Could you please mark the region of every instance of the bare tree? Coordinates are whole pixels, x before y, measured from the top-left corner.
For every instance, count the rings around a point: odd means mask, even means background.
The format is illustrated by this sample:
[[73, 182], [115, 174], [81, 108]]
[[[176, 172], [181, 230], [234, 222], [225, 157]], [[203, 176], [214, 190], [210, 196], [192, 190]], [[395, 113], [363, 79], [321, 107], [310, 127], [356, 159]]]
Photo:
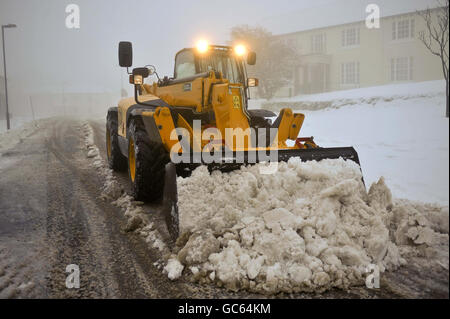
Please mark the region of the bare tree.
[[419, 33], [419, 38], [430, 52], [434, 55], [440, 58], [446, 84], [446, 117], [449, 117], [449, 50], [448, 46], [449, 42], [449, 0], [438, 0], [438, 7], [434, 9], [427, 8], [426, 10], [417, 12], [424, 20], [426, 24], [426, 30]]
[[259, 97], [267, 99], [271, 99], [279, 89], [291, 84], [295, 62], [298, 59], [294, 49], [282, 42], [275, 39], [269, 31], [261, 27], [253, 27], [246, 25], [235, 26], [231, 30], [231, 38], [233, 42], [237, 42], [242, 41], [248, 45], [252, 50], [256, 51], [258, 57], [258, 61], [255, 66], [249, 66], [248, 70], [250, 75], [260, 78], [260, 84], [257, 89]]

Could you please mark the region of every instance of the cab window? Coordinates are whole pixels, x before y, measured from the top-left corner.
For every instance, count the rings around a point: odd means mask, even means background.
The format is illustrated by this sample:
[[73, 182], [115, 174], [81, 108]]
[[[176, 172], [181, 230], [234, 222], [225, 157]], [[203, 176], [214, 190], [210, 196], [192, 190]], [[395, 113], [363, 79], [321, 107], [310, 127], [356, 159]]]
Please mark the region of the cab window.
[[193, 52], [189, 50], [188, 50], [180, 52], [177, 56], [176, 61], [175, 73], [175, 77], [176, 79], [180, 79], [193, 76], [196, 74], [195, 62], [195, 58]]
[[244, 83], [244, 78], [243, 74], [240, 69], [238, 64], [238, 60], [234, 57], [228, 52], [221, 52], [217, 51], [210, 54], [199, 57], [198, 61], [199, 73], [206, 72], [212, 70], [221, 72], [224, 78], [228, 79], [230, 82], [235, 84], [240, 83]]

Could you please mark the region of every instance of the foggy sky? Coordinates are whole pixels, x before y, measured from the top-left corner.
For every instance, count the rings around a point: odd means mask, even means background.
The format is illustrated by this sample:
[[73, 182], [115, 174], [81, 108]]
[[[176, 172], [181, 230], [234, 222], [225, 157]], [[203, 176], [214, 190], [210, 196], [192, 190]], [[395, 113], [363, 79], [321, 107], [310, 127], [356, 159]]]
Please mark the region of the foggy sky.
[[[20, 97], [30, 93], [45, 92], [120, 92], [121, 80], [126, 84], [127, 77], [124, 70], [118, 67], [117, 56], [117, 43], [122, 40], [132, 41], [134, 46], [134, 67], [153, 63], [161, 75], [172, 75], [174, 54], [181, 48], [193, 46], [197, 38], [204, 37], [217, 44], [224, 44], [228, 41], [230, 28], [238, 24], [261, 25], [276, 33], [293, 32], [314, 27], [359, 20], [365, 15], [364, 8], [367, 3], [376, 3], [380, 5], [382, 17], [423, 8], [428, 4], [433, 5], [434, 0], [381, 0], [377, 1], [355, 0], [256, 0], [252, 1], [238, 0], [219, 1], [215, 0], [204, 1], [194, 0], [188, 1], [174, 0], [154, 1], [132, 0], [126, 1], [110, 0], [0, 0], [0, 24], [15, 23], [19, 28], [6, 30], [7, 58], [10, 104], [20, 103]], [[65, 7], [71, 3], [79, 4], [81, 12], [81, 28], [77, 30], [65, 28]], [[0, 74], [4, 75], [2, 63]]]

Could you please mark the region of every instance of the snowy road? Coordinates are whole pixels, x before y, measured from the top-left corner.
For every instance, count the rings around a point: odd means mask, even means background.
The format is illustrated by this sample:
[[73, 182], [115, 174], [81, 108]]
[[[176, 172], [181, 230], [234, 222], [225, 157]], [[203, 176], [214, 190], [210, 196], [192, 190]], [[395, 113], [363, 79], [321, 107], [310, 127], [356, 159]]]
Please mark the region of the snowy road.
[[[60, 119], [40, 122], [27, 138], [15, 146], [13, 151], [2, 152], [0, 194], [0, 297], [37, 297], [64, 298], [68, 297], [125, 298], [149, 297], [153, 298], [186, 297], [194, 295], [182, 282], [174, 285], [153, 265], [154, 260], [146, 245], [136, 235], [123, 233], [123, 216], [116, 207], [98, 199], [101, 183], [92, 168], [87, 165], [79, 123], [74, 121]], [[80, 268], [80, 289], [65, 289], [66, 276], [65, 269], [68, 264], [77, 264]]]
[[[37, 121], [20, 130], [1, 135], [0, 152], [0, 297], [63, 298], [137, 298], [141, 297], [160, 298], [215, 298], [260, 297], [265, 296], [240, 292], [231, 292], [209, 285], [194, 284], [182, 277], [176, 281], [171, 281], [153, 264], [160, 260], [159, 251], [151, 248], [138, 234], [123, 231], [127, 221], [119, 208], [100, 198], [103, 182], [102, 177], [86, 158], [86, 148], [83, 142], [82, 121], [58, 118]], [[364, 287], [355, 287], [348, 291], [332, 290], [327, 292], [289, 295], [280, 294], [275, 297], [316, 298], [374, 298], [448, 297], [448, 270], [423, 269], [413, 262], [393, 273], [383, 273], [381, 279], [381, 290], [370, 290]], [[65, 270], [68, 264], [77, 264], [80, 268], [81, 289], [66, 289], [65, 284], [67, 274]], [[104, 121], [89, 122], [93, 128], [95, 143], [104, 157]], [[164, 224], [158, 206], [145, 205], [144, 209], [153, 223], [164, 233]], [[126, 184], [127, 178], [125, 173], [114, 175], [120, 181]]]

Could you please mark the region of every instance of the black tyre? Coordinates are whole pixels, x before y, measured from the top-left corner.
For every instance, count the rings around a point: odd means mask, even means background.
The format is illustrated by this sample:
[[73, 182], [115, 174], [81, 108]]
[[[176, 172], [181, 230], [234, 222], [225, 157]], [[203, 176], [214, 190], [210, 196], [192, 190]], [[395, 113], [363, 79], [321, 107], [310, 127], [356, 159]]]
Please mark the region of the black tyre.
[[115, 171], [123, 171], [126, 169], [127, 163], [125, 156], [121, 152], [119, 147], [118, 136], [118, 123], [116, 117], [115, 119], [113, 114], [112, 114], [107, 116], [106, 131], [106, 149], [109, 168], [113, 169]]
[[143, 125], [137, 118], [130, 123], [128, 134], [128, 171], [132, 187], [132, 194], [136, 200], [155, 201], [162, 199], [164, 186], [165, 166], [169, 161], [169, 155], [162, 144], [150, 141]]

